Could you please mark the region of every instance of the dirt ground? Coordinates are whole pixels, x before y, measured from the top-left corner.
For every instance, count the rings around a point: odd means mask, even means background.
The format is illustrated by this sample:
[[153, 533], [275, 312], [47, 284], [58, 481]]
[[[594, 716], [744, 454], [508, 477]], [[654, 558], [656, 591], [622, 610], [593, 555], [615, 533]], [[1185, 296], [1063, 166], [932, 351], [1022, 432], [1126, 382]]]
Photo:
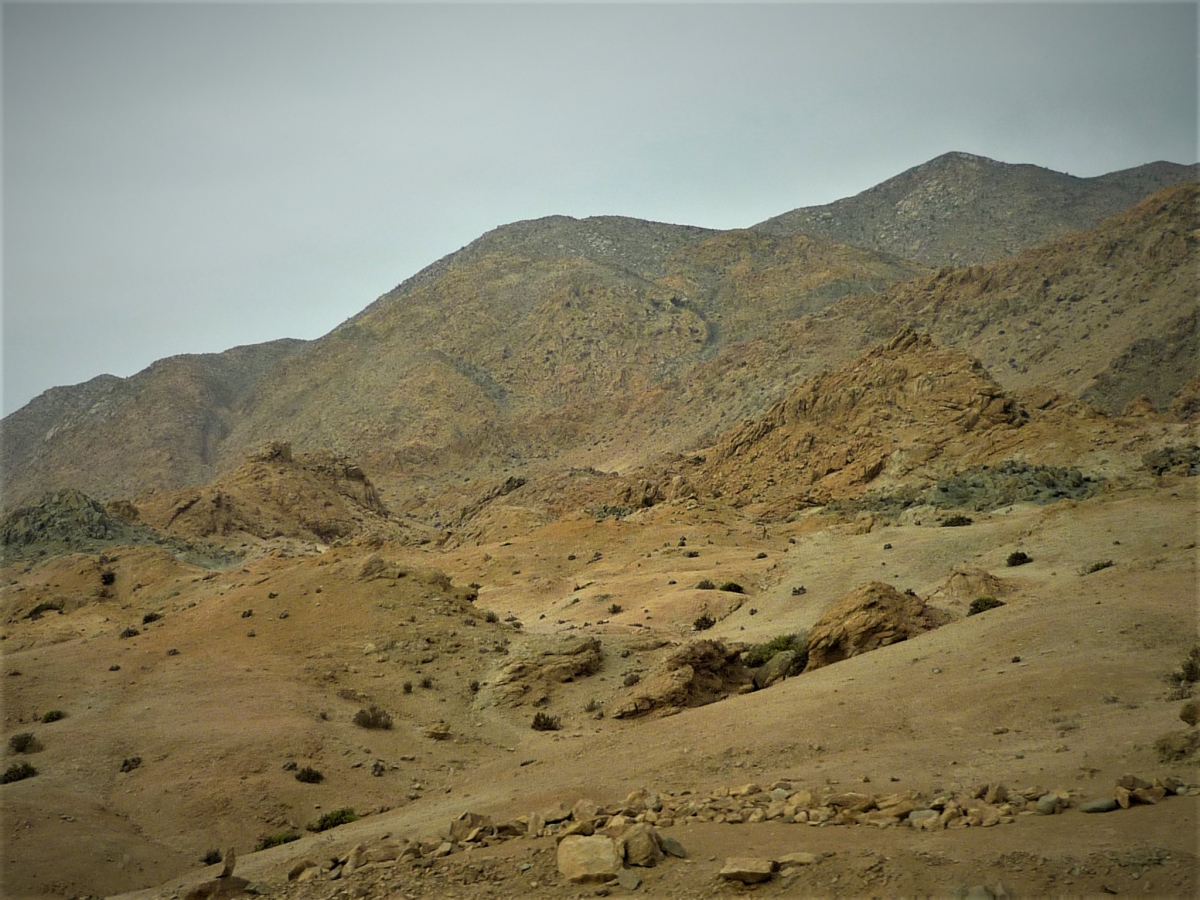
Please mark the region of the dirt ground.
[[[426, 869], [388, 868], [337, 881], [287, 882], [291, 865], [393, 837], [431, 838], [467, 809], [503, 820], [585, 797], [611, 805], [639, 787], [676, 797], [752, 782], [818, 790], [967, 791], [980, 782], [1068, 792], [1073, 803], [1107, 795], [1124, 773], [1200, 783], [1195, 765], [1159, 761], [1154, 740], [1185, 727], [1165, 679], [1197, 641], [1197, 478], [1168, 477], [1090, 499], [975, 513], [970, 527], [944, 528], [918, 511], [894, 525], [810, 515], [767, 527], [717, 503], [668, 502], [620, 520], [578, 516], [456, 549], [352, 544], [312, 554], [275, 553], [222, 572], [186, 566], [155, 547], [11, 566], [3, 571], [4, 734], [32, 732], [43, 749], [24, 755], [39, 776], [3, 786], [3, 895], [14, 898], [121, 894], [168, 898], [216, 872], [199, 861], [208, 849], [237, 847], [237, 875], [286, 897], [588, 897], [625, 889], [567, 883], [554, 871], [554, 837], [520, 838], [448, 856]], [[910, 828], [697, 822], [664, 828], [689, 854], [640, 872], [647, 897], [696, 897], [756, 891], [765, 896], [945, 896], [980, 884], [1018, 896], [1095, 894], [1196, 895], [1196, 795], [1105, 814], [1018, 815], [1011, 824], [923, 833]], [[703, 611], [719, 620], [703, 637], [751, 643], [807, 628], [846, 592], [873, 580], [912, 590], [955, 618], [936, 631], [706, 706], [619, 720], [599, 714], [630, 694], [629, 676], [648, 674], [674, 646], [697, 637], [691, 622]], [[598, 637], [601, 665], [568, 681], [539, 681], [517, 700], [501, 698], [498, 676], [538, 642]], [[797, 851], [833, 854], [753, 889], [716, 877], [726, 857], [774, 856]], [[966, 617], [981, 572], [998, 579], [1004, 606]], [[349, 805], [364, 818], [318, 835], [304, 830], [319, 814]], [[356, 711], [373, 703], [392, 714], [394, 728], [367, 732], [351, 722]], [[300, 840], [254, 854], [262, 836], [295, 830]], [[537, 710], [561, 718], [562, 730], [541, 732], [528, 727]], [[322, 770], [320, 784], [297, 783], [288, 762]], [[694, 588], [704, 578], [743, 584], [744, 594]], [[27, 618], [34, 605], [57, 597], [65, 609]], [[1004, 560], [1019, 548], [1034, 561], [1013, 569]], [[445, 741], [426, 736], [438, 722], [449, 728]], [[52, 708], [67, 714], [55, 723], [39, 721]], [[105, 597], [99, 574], [116, 573]], [[501, 532], [506, 512], [490, 511]]]

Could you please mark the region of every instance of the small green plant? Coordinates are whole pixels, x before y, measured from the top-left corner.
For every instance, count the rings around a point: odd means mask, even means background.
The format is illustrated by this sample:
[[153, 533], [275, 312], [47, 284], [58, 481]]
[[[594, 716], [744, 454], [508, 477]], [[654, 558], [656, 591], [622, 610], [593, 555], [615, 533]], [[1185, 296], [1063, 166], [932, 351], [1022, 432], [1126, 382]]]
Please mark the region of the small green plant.
[[142, 619], [143, 626], [159, 620], [163, 617], [159, 612], [152, 612], [145, 613]]
[[421, 678], [419, 683], [421, 688], [426, 689], [433, 689], [433, 680], [430, 676], [425, 676]]
[[695, 631], [703, 631], [711, 628], [716, 624], [716, 620], [710, 615], [705, 613], [702, 614], [693, 621], [693, 627]]
[[1108, 560], [1101, 560], [1093, 562], [1083, 567], [1079, 572], [1080, 576], [1091, 574], [1113, 566], [1115, 565], [1114, 561], [1110, 559]]
[[34, 734], [30, 732], [21, 732], [11, 736], [9, 740], [9, 745], [11, 750], [16, 753], [23, 753], [34, 752], [39, 746], [36, 738]]
[[1032, 562], [1032, 558], [1026, 553], [1022, 551], [1014, 551], [1007, 556], [1006, 563], [1007, 567], [1017, 567]]
[[35, 767], [27, 762], [16, 763], [8, 767], [0, 778], [0, 784], [6, 784], [22, 780], [36, 776], [38, 772]]
[[551, 716], [545, 713], [537, 712], [534, 717], [531, 724], [532, 730], [543, 731], [556, 731], [561, 729], [561, 721], [559, 716]]
[[739, 583], [731, 581], [728, 581], [720, 585], [719, 590], [726, 592], [740, 593], [744, 593], [744, 587]]
[[323, 779], [323, 774], [319, 771], [309, 766], [306, 766], [299, 769], [294, 776], [297, 781], [304, 783], [313, 784], [320, 783]]
[[[268, 849], [298, 840], [301, 837], [299, 833], [291, 831], [283, 831], [261, 837], [258, 841], [255, 847], [255, 852]], [[221, 861], [219, 854], [216, 862]]]
[[66, 718], [67, 714], [61, 710], [55, 709], [46, 712], [42, 715], [41, 720], [42, 723], [47, 724], [55, 722]]
[[307, 826], [308, 830], [314, 832], [322, 832], [341, 825], [356, 821], [359, 817], [352, 808], [346, 807], [331, 811], [321, 816], [317, 822]]
[[973, 522], [972, 518], [959, 514], [955, 514], [945, 519], [940, 523], [942, 527], [962, 527], [971, 525]]
[[767, 663], [779, 652], [790, 651], [796, 652], [797, 657], [792, 669], [802, 668], [807, 661], [807, 635], [803, 632], [793, 634], [783, 634], [762, 643], [753, 645], [741, 653], [742, 664], [750, 668], [757, 668]]
[[985, 596], [974, 599], [970, 604], [967, 615], [970, 616], [1005, 605], [1004, 602], [990, 596]]
[[706, 578], [698, 582], [695, 589], [700, 590], [715, 590], [716, 588], [715, 584], [710, 580]]
[[353, 718], [353, 722], [360, 727], [368, 729], [391, 729], [393, 724], [392, 717], [385, 711], [372, 704], [369, 708], [359, 710]]
[[208, 849], [201, 858], [202, 865], [213, 865], [222, 862], [223, 858], [219, 849]]
[[623, 607], [619, 604], [615, 603], [611, 603], [608, 609], [609, 614], [614, 616], [619, 614], [623, 611]]

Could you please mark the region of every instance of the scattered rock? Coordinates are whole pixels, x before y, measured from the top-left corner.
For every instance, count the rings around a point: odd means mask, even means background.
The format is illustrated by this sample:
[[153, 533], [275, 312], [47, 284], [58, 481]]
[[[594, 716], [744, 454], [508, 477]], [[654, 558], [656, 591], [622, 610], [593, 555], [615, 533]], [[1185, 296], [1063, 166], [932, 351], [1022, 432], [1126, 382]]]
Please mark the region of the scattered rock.
[[777, 860], [779, 867], [790, 866], [806, 866], [818, 864], [822, 857], [816, 854], [808, 852], [792, 852], [781, 857]]
[[625, 863], [632, 866], [649, 867], [656, 866], [664, 857], [656, 830], [651, 826], [644, 823], [639, 823], [631, 827], [623, 836], [620, 841]]
[[1179, 713], [1179, 718], [1187, 724], [1191, 726], [1196, 726], [1200, 721], [1200, 699], [1193, 699], [1183, 705]]
[[631, 869], [622, 869], [617, 876], [617, 882], [620, 887], [632, 891], [637, 889], [641, 884], [641, 876], [635, 871]]
[[1050, 793], [1042, 796], [1037, 800], [1036, 811], [1038, 815], [1053, 815], [1058, 813], [1062, 807], [1062, 801], [1058, 794], [1054, 793]]
[[728, 858], [719, 874], [721, 878], [731, 881], [738, 881], [744, 884], [753, 884], [769, 881], [777, 867], [774, 860], [760, 858]]
[[1111, 812], [1121, 807], [1115, 798], [1099, 798], [1079, 804], [1080, 811], [1086, 813], [1100, 813]]
[[601, 836], [572, 836], [565, 837], [557, 846], [557, 867], [559, 872], [573, 883], [604, 882], [616, 877], [622, 869], [621, 855], [617, 842], [610, 838]]

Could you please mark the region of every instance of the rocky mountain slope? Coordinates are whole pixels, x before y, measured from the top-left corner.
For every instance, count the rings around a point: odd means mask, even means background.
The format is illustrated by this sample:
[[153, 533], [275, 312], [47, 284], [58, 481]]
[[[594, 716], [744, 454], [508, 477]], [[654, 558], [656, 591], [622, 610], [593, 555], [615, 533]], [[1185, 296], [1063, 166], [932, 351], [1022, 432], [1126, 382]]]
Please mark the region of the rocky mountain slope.
[[1198, 167], [1158, 162], [1090, 178], [1080, 178], [1030, 165], [1013, 165], [966, 153], [952, 152], [920, 165], [859, 194], [827, 205], [797, 209], [762, 222], [754, 228], [772, 234], [808, 234], [885, 252], [933, 266], [966, 266], [995, 261], [1074, 231], [1087, 230], [1162, 188], [1197, 178]]

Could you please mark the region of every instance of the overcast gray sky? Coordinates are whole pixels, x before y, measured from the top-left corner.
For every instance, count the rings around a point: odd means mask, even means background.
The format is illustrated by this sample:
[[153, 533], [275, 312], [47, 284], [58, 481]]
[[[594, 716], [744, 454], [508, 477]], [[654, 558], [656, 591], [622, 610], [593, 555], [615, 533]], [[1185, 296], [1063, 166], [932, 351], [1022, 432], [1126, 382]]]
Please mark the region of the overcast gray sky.
[[29, 4], [3, 3], [3, 401], [6, 414], [53, 385], [78, 383], [102, 373], [129, 376], [160, 357], [288, 337], [317, 338], [416, 271], [501, 223], [551, 214], [614, 214], [722, 228], [746, 226], [793, 208], [846, 197], [951, 149], [1090, 176], [1159, 159], [1197, 161], [1197, 8], [1195, 4], [674, 5], [325, 5]]

